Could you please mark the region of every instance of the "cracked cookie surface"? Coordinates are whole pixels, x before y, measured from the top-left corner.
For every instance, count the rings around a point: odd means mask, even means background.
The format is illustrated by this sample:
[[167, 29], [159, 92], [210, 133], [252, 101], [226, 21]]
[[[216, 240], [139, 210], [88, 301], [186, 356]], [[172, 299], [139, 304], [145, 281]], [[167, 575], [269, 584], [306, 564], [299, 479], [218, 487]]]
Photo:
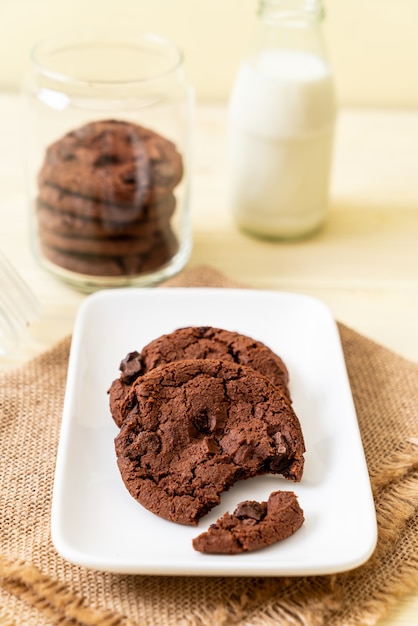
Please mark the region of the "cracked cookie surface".
[[230, 488], [236, 481], [267, 473], [280, 475], [297, 482], [302, 478], [305, 446], [300, 424], [287, 397], [265, 376], [246, 366], [217, 359], [194, 359], [178, 361], [158, 366], [135, 381], [124, 405], [123, 425], [115, 440], [117, 462], [123, 480], [130, 494], [147, 509], [168, 520], [184, 524], [196, 525], [199, 519], [220, 502], [220, 494]]
[[220, 359], [248, 366], [263, 374], [276, 385], [290, 398], [290, 393], [288, 388], [289, 376], [288, 371], [282, 359], [267, 346], [261, 342], [239, 333], [209, 326], [179, 328], [171, 333], [160, 336], [145, 346], [140, 353], [136, 351], [129, 353], [120, 364], [121, 376], [112, 383], [109, 392], [110, 409], [114, 420], [120, 428], [123, 421], [122, 413], [124, 402], [134, 381], [140, 376], [160, 365], [184, 359]]

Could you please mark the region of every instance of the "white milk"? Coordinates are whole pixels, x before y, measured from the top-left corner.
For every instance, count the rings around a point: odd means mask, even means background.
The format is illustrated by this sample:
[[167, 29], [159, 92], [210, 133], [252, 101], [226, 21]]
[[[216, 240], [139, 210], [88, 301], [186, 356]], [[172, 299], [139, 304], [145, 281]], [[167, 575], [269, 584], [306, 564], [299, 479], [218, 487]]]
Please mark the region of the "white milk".
[[290, 238], [302, 236], [317, 228], [324, 221], [327, 205], [335, 112], [333, 84], [329, 68], [319, 57], [295, 50], [267, 49], [241, 64], [231, 95], [229, 108], [228, 169], [229, 204], [240, 227], [261, 236], [275, 238]]

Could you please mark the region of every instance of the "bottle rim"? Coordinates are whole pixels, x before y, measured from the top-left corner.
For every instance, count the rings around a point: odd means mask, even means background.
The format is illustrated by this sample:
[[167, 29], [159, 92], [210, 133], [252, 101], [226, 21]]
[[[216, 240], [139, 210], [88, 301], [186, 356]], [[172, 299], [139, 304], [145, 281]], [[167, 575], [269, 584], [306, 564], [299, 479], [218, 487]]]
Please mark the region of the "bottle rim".
[[[42, 40], [35, 44], [30, 53], [30, 58], [33, 66], [38, 72], [52, 80], [62, 83], [110, 85], [124, 85], [145, 83], [166, 77], [180, 69], [184, 62], [184, 53], [172, 40], [150, 31], [108, 30], [93, 29], [65, 31]], [[158, 70], [154, 72], [143, 73], [138, 69], [134, 70], [132, 76], [121, 78], [116, 75], [108, 78], [93, 76], [88, 78], [84, 73], [86, 64], [84, 64], [82, 75], [74, 68], [70, 71], [62, 71], [57, 66], [57, 59], [59, 55], [83, 50], [85, 56], [95, 50], [96, 53], [107, 46], [115, 46], [115, 49], [129, 51], [133, 53], [147, 55], [148, 59], [152, 57], [159, 62]]]

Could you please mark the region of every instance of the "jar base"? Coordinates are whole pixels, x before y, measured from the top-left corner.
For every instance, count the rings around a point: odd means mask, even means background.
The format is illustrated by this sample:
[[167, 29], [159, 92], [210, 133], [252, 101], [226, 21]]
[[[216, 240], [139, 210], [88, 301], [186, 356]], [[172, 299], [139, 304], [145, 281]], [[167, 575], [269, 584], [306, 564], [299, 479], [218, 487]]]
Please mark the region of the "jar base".
[[73, 288], [82, 293], [89, 294], [99, 290], [128, 287], [153, 287], [179, 273], [186, 265], [190, 257], [192, 249], [192, 242], [184, 243], [174, 257], [160, 269], [138, 275], [113, 277], [88, 275], [71, 271], [61, 267], [53, 263], [43, 256], [38, 259], [42, 267], [59, 279]]

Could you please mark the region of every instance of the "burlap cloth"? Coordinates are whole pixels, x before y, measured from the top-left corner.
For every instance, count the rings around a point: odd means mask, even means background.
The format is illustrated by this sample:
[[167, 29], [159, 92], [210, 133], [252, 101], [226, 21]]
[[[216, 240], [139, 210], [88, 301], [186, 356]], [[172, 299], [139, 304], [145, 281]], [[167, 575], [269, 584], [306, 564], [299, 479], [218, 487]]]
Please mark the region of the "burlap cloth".
[[[374, 624], [400, 596], [415, 588], [418, 582], [418, 527], [417, 516], [418, 494], [418, 365], [407, 361], [346, 327], [339, 326], [375, 498], [379, 531], [378, 544], [374, 554], [366, 564], [353, 571], [331, 576], [291, 578], [265, 578], [179, 577], [116, 575], [91, 571], [70, 564], [57, 555], [50, 540], [50, 507], [70, 340], [66, 338], [47, 352], [16, 370], [0, 375], [0, 474], [1, 478], [0, 625], [49, 625], [54, 624], [116, 626], [132, 624], [140, 626], [181, 625], [313, 625], [341, 626]], [[170, 286], [233, 286], [229, 280], [207, 267], [185, 272], [169, 282]]]

